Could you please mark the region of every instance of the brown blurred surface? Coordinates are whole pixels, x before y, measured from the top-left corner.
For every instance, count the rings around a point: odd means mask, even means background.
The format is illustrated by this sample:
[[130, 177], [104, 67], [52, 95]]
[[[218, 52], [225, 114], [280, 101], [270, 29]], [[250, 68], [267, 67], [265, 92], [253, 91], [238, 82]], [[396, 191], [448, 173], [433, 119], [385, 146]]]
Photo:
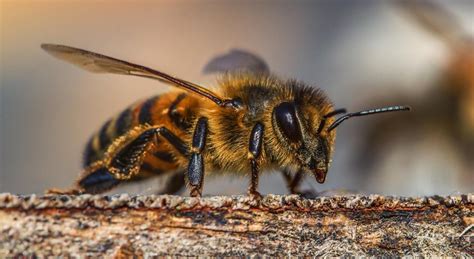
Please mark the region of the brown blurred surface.
[[[422, 190], [431, 190], [435, 192], [446, 184], [457, 182], [463, 183], [467, 186], [474, 186], [474, 112], [474, 35], [469, 30], [470, 26], [463, 27], [459, 16], [454, 15], [448, 8], [431, 1], [404, 1], [399, 10], [420, 32], [431, 36], [433, 41], [441, 43], [446, 52], [446, 60], [438, 63], [439, 67], [432, 69], [434, 73], [426, 84], [427, 89], [423, 95], [411, 96], [409, 92], [394, 91], [393, 96], [389, 96], [372, 101], [373, 105], [379, 106], [388, 102], [409, 103], [414, 111], [403, 116], [381, 118], [363, 126], [360, 147], [356, 153], [359, 170], [365, 178], [370, 179], [367, 184], [379, 184], [383, 186], [400, 186], [406, 183], [408, 188], [416, 187]], [[395, 86], [400, 80], [388, 82], [379, 81], [375, 83]], [[366, 159], [364, 154], [372, 153], [372, 159]], [[400, 177], [398, 172], [404, 172], [408, 177]], [[416, 177], [410, 178], [410, 173]]]
[[195, 198], [171, 196], [131, 196], [127, 195], [105, 196], [18, 196], [0, 193], [0, 256], [39, 256], [91, 257], [104, 256], [110, 257], [191, 256], [232, 256], [255, 255], [279, 256], [374, 256], [378, 257], [421, 256], [436, 257], [440, 256], [459, 257], [472, 257], [473, 224], [474, 220], [473, 209], [474, 196], [470, 194], [442, 197], [406, 198], [386, 197], [378, 195], [321, 197], [313, 200], [303, 199], [295, 195], [286, 196], [270, 195], [258, 202], [246, 196], [221, 196], [202, 198]]

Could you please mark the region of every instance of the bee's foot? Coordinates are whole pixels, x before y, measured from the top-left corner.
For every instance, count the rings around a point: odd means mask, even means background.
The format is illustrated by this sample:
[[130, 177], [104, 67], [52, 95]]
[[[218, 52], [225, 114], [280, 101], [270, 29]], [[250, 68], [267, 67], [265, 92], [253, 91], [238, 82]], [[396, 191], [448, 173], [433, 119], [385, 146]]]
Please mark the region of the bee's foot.
[[248, 195], [252, 198], [252, 200], [260, 201], [264, 198], [263, 197], [258, 191], [249, 191]]
[[196, 187], [193, 187], [190, 192], [190, 196], [193, 197], [201, 197], [202, 195], [202, 193], [200, 189]]
[[65, 190], [61, 189], [54, 188], [46, 190], [45, 194], [56, 195], [79, 195], [84, 193], [84, 192], [78, 189], [67, 189]]
[[300, 190], [292, 192], [292, 194], [296, 194], [303, 198], [309, 199], [313, 199], [319, 196], [318, 193], [310, 190], [305, 190], [299, 191]]

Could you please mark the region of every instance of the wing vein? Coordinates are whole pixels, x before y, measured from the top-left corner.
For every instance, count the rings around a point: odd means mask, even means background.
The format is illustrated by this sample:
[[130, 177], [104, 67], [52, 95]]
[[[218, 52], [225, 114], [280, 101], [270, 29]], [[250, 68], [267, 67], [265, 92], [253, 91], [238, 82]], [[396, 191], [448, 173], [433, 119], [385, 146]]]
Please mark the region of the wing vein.
[[96, 73], [107, 73], [129, 75], [153, 79], [168, 84], [175, 86], [194, 93], [206, 98], [221, 106], [225, 105], [227, 100], [225, 100], [212, 91], [201, 86], [173, 76], [147, 67], [93, 52], [63, 45], [49, 44], [42, 44], [41, 47], [48, 53], [57, 58], [75, 65], [85, 70]]

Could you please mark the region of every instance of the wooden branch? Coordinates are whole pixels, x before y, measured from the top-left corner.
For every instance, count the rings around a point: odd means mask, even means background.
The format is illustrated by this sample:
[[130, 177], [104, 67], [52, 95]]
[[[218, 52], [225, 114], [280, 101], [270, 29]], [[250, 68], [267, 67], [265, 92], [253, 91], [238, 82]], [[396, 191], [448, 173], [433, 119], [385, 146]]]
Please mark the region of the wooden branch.
[[49, 256], [105, 256], [112, 257], [168, 255], [183, 256], [207, 255], [212, 256], [268, 255], [273, 256], [296, 255], [323, 256], [361, 255], [382, 256], [406, 255], [427, 256], [454, 256], [473, 257], [474, 194], [445, 197], [407, 198], [386, 197], [377, 195], [322, 197], [312, 200], [304, 199], [297, 196], [282, 196], [268, 195], [260, 203], [244, 196], [195, 198], [172, 196], [140, 196], [132, 197], [128, 195], [102, 196], [83, 195], [79, 196], [18, 196], [10, 194], [0, 194], [0, 258], [23, 255]]

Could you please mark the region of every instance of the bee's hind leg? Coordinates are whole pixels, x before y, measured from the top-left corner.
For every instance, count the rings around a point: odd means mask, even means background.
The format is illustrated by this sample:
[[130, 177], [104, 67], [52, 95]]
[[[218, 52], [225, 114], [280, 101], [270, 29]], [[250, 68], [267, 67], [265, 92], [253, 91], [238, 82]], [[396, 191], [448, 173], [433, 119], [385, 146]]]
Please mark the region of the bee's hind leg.
[[77, 186], [85, 192], [94, 194], [103, 193], [115, 187], [120, 183], [131, 179], [139, 173], [142, 164], [147, 153], [155, 140], [157, 128], [140, 129], [132, 130], [122, 137], [115, 140], [105, 154], [105, 158], [94, 163], [90, 166], [82, 173], [77, 182]]
[[105, 192], [115, 187], [119, 184], [127, 181], [131, 179], [139, 173], [145, 157], [157, 137], [161, 137], [165, 139], [183, 155], [187, 154], [187, 147], [184, 142], [165, 127], [151, 127], [128, 132], [123, 138], [118, 138], [111, 146], [105, 155], [105, 158], [94, 163], [86, 169], [79, 178], [75, 187], [70, 190], [63, 191], [57, 190], [51, 190], [50, 193], [69, 193], [73, 194], [82, 193], [89, 193], [96, 194]]
[[87, 168], [85, 172], [81, 176], [77, 182], [78, 189], [85, 193], [89, 193], [94, 194], [102, 193], [110, 190], [120, 184], [121, 180], [115, 178], [113, 174], [109, 170], [108, 168], [103, 165], [99, 161], [99, 164], [95, 164], [91, 167]]
[[185, 185], [185, 178], [184, 171], [178, 171], [168, 178], [163, 189], [157, 192], [156, 194], [160, 195], [165, 194], [176, 194], [180, 192], [183, 188]]
[[98, 161], [90, 166], [82, 173], [74, 187], [67, 189], [50, 189], [45, 192], [48, 194], [53, 194], [76, 195], [87, 193], [96, 194], [104, 192], [111, 189], [120, 183], [120, 180], [116, 179], [108, 170], [104, 165], [102, 161]]

